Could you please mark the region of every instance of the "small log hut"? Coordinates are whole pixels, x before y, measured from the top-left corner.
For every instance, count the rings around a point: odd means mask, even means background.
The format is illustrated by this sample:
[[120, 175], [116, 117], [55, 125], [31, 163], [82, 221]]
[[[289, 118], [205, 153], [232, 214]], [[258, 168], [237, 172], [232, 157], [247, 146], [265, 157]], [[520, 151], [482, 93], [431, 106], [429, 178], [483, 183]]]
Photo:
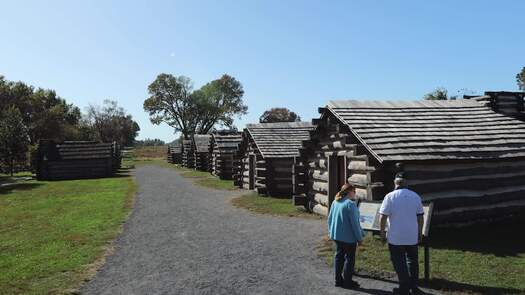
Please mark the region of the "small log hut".
[[256, 191], [260, 194], [264, 194], [272, 196], [292, 196], [292, 169], [294, 157], [298, 156], [298, 150], [301, 146], [301, 141], [309, 139], [309, 131], [313, 130], [313, 125], [309, 122], [288, 122], [286, 123], [271, 123], [247, 124], [242, 134], [242, 139], [239, 148], [235, 182], [239, 187]]
[[56, 143], [50, 140], [41, 140], [38, 145], [36, 165], [36, 174], [38, 180], [60, 180], [108, 177], [116, 173], [120, 166], [121, 161], [120, 148], [116, 143], [103, 143], [83, 141], [68, 141], [61, 143]]
[[233, 176], [234, 158], [238, 151], [238, 148], [242, 138], [240, 132], [230, 133], [216, 133], [212, 134], [211, 141], [211, 166], [212, 174], [224, 180], [232, 180]]
[[175, 164], [181, 164], [182, 162], [182, 147], [180, 143], [175, 143], [172, 145], [168, 146], [167, 157], [167, 159], [168, 163]]
[[512, 117], [501, 114], [474, 100], [461, 100], [453, 101], [331, 101], [325, 108], [319, 108], [320, 118], [312, 120], [316, 128], [311, 134], [312, 139], [304, 142], [294, 166], [294, 204], [303, 205], [320, 214], [327, 215], [328, 209], [341, 185], [346, 181], [356, 186], [357, 195], [359, 199], [381, 201], [385, 195], [393, 189], [393, 179], [397, 173], [403, 172], [410, 188], [419, 193], [424, 202], [434, 201], [433, 222], [442, 223], [469, 222], [479, 219], [516, 213], [525, 209], [525, 123]]
[[211, 170], [210, 164], [211, 156], [210, 152], [211, 136], [210, 134], [194, 134], [192, 144], [192, 149], [194, 153], [195, 165], [195, 169], [197, 170], [210, 172]]
[[182, 166], [184, 167], [191, 168], [195, 168], [195, 154], [193, 148], [193, 140], [191, 139], [183, 139], [182, 142]]

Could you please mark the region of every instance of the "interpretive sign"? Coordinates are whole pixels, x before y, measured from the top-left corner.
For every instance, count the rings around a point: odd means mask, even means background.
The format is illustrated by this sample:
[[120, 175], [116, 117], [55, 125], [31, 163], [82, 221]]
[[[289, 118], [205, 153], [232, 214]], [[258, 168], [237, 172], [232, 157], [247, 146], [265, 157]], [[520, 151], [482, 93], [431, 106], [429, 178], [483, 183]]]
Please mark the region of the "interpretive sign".
[[[379, 210], [381, 206], [381, 202], [365, 201], [361, 201], [358, 206], [360, 213], [360, 224], [363, 230], [374, 231], [380, 231], [380, 217]], [[431, 217], [433, 208], [433, 203], [423, 205], [424, 212], [424, 216], [423, 235], [427, 237], [429, 232], [430, 224]]]

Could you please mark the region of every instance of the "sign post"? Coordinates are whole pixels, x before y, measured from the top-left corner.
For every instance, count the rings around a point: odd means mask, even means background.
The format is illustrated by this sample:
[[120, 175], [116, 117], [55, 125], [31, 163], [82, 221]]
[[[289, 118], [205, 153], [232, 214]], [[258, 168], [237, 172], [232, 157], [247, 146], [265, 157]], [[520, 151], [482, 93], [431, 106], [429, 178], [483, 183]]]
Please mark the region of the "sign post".
[[[367, 201], [360, 201], [358, 205], [360, 213], [360, 224], [363, 230], [374, 232], [380, 232], [380, 215], [379, 210], [381, 206], [381, 202]], [[424, 212], [423, 234], [422, 243], [424, 247], [424, 278], [427, 283], [430, 277], [429, 246], [428, 240], [430, 227], [431, 218], [434, 204], [432, 202], [428, 204], [423, 206]]]

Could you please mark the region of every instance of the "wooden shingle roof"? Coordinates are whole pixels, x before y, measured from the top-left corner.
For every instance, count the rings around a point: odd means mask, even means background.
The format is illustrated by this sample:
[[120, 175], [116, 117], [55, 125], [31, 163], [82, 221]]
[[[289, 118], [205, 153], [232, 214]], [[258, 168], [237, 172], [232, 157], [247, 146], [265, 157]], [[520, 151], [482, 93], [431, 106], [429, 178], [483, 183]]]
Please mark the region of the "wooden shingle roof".
[[195, 144], [196, 152], [198, 153], [202, 153], [209, 152], [210, 148], [210, 143], [211, 135], [209, 134], [194, 134], [193, 139]]
[[270, 123], [248, 124], [246, 125], [246, 129], [259, 149], [263, 157], [272, 158], [293, 157], [299, 155], [299, 148], [301, 148], [302, 141], [310, 139], [309, 131], [315, 129], [311, 122], [282, 122], [280, 123]]
[[48, 151], [46, 157], [50, 160], [69, 160], [92, 159], [100, 159], [111, 158], [113, 154], [112, 143], [102, 143], [87, 141], [67, 141], [62, 143], [56, 144], [55, 149]]
[[212, 139], [219, 150], [226, 149], [230, 150], [233, 149], [237, 149], [240, 142], [241, 142], [242, 138], [240, 133], [236, 133], [232, 134], [212, 134]]
[[351, 131], [380, 162], [387, 161], [455, 159], [488, 159], [512, 157], [525, 157], [525, 123], [514, 118], [497, 113], [477, 101], [469, 100], [443, 101], [361, 101], [350, 100], [346, 101], [330, 101], [326, 108], [349, 127]]

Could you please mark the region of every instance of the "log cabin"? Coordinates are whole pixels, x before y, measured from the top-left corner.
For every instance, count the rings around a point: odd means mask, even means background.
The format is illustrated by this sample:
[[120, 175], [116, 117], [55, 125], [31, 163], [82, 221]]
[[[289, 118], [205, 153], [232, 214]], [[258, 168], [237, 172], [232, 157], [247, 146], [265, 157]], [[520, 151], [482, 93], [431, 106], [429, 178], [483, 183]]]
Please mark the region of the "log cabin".
[[36, 171], [37, 180], [59, 180], [110, 177], [120, 168], [120, 163], [121, 159], [119, 146], [114, 143], [102, 143], [86, 141], [68, 141], [60, 143], [56, 143], [50, 140], [41, 140], [37, 148]]
[[194, 134], [192, 144], [192, 149], [194, 153], [195, 165], [196, 170], [211, 172], [210, 166], [211, 153], [210, 143], [211, 145], [211, 134]]
[[315, 127], [310, 140], [304, 141], [294, 165], [294, 204], [305, 206], [315, 212], [326, 216], [337, 191], [346, 180], [356, 186], [357, 198], [364, 200], [381, 201], [385, 195], [393, 189], [393, 181], [396, 173], [403, 173], [407, 179], [409, 187], [421, 195], [424, 202], [434, 202], [433, 223], [459, 223], [522, 212], [525, 208], [525, 123], [512, 117], [497, 113], [491, 108], [475, 100], [462, 99], [453, 101], [330, 101], [326, 107], [319, 108], [320, 118], [312, 120]]
[[483, 103], [492, 109], [496, 112], [504, 114], [510, 116], [515, 117], [525, 122], [525, 113], [524, 102], [525, 92], [494, 91], [487, 91], [481, 96], [463, 96], [467, 99], [472, 99]]
[[211, 166], [212, 174], [224, 180], [233, 180], [233, 174], [234, 158], [238, 151], [238, 148], [241, 141], [241, 135], [239, 132], [229, 133], [216, 133], [212, 134], [211, 141]]
[[294, 157], [298, 156], [298, 150], [301, 146], [301, 141], [309, 139], [309, 131], [314, 128], [310, 122], [285, 122], [281, 123], [271, 123], [247, 124], [242, 134], [242, 140], [239, 146], [238, 161], [238, 165], [236, 171], [236, 183], [239, 187], [256, 191], [260, 194], [265, 194], [271, 196], [286, 196], [290, 197], [292, 193], [292, 169]]
[[193, 140], [191, 139], [183, 139], [182, 142], [182, 166], [188, 168], [195, 168], [195, 157], [194, 159], [195, 154], [193, 148]]
[[169, 146], [168, 145], [167, 158], [168, 163], [175, 164], [181, 164], [182, 162], [182, 147], [180, 143], [175, 143]]

